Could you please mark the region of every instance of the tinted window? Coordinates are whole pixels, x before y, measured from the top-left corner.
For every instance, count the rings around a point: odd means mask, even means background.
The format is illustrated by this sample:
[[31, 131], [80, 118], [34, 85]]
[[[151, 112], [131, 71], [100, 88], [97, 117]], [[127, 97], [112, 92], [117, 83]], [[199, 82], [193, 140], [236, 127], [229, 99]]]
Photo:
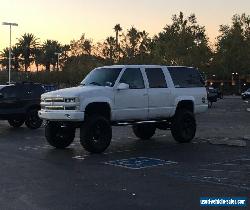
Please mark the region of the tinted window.
[[31, 87], [32, 93], [33, 91], [34, 96], [39, 97], [41, 97], [39, 96], [45, 92], [44, 88], [40, 85], [34, 85]]
[[121, 70], [121, 68], [98, 68], [100, 69], [96, 69], [90, 72], [82, 82], [81, 85], [93, 85], [104, 86], [108, 86], [113, 87], [118, 76]]
[[172, 78], [174, 84], [176, 88], [180, 88], [197, 87], [202, 87], [204, 86], [204, 82], [202, 77], [198, 70], [194, 68], [180, 67], [168, 67], [168, 69]]
[[141, 89], [145, 88], [144, 83], [143, 76], [142, 78], [141, 70], [138, 68], [129, 68], [127, 69], [126, 69], [122, 76], [120, 80], [120, 83], [125, 83], [129, 85], [130, 89]]
[[4, 98], [13, 98], [17, 97], [17, 88], [14, 86], [10, 87], [6, 87], [2, 89], [1, 93], [2, 93]]
[[146, 72], [149, 84], [149, 87], [152, 88], [166, 88], [167, 86], [164, 74], [161, 68], [146, 68], [145, 70]]

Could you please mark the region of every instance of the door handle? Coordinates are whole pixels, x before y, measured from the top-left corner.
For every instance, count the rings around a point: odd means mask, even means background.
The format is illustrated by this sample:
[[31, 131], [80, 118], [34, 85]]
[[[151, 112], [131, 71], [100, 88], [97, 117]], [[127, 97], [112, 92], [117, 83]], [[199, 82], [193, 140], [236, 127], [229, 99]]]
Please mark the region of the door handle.
[[148, 93], [144, 93], [143, 96], [148, 96]]

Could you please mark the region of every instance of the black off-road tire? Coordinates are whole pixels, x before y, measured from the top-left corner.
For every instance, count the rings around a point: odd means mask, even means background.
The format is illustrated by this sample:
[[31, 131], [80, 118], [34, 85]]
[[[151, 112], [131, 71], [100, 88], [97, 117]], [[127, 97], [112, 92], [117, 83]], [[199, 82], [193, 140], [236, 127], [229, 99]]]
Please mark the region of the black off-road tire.
[[39, 118], [38, 113], [39, 109], [32, 109], [28, 111], [27, 116], [25, 121], [25, 125], [30, 129], [36, 129], [40, 128], [43, 122], [43, 120]]
[[195, 137], [196, 129], [196, 122], [194, 114], [187, 110], [183, 109], [177, 111], [173, 119], [171, 127], [171, 132], [174, 139], [178, 142], [182, 143], [186, 143], [191, 142], [191, 140]]
[[47, 140], [48, 143], [52, 146], [59, 149], [63, 149], [69, 146], [73, 141], [75, 137], [75, 129], [76, 128], [67, 126], [69, 127], [62, 126], [62, 124], [57, 122], [49, 122], [45, 127], [45, 136]]
[[105, 151], [107, 149], [111, 142], [112, 136], [112, 129], [109, 119], [108, 121], [105, 117], [96, 115], [91, 115], [93, 116], [89, 116], [83, 124], [80, 129], [80, 142], [81, 144], [85, 149], [86, 150], [91, 153], [101, 153]]
[[132, 126], [133, 131], [136, 136], [141, 139], [147, 140], [151, 138], [155, 134], [156, 128], [154, 125], [150, 124], [144, 124], [140, 125], [136, 125]]
[[24, 123], [25, 120], [19, 119], [21, 120], [17, 119], [12, 119], [14, 120], [8, 120], [9, 125], [15, 128], [17, 128], [21, 127]]

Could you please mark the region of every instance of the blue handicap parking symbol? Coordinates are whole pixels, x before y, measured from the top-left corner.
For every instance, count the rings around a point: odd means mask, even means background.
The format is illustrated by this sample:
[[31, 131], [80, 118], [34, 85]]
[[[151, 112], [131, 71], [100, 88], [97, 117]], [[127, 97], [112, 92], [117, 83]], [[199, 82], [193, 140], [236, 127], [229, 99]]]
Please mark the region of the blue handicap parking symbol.
[[111, 161], [105, 162], [105, 164], [114, 165], [114, 166], [118, 166], [131, 169], [140, 169], [157, 166], [164, 165], [177, 164], [177, 162], [164, 160], [152, 158], [144, 157], [136, 157], [134, 158], [124, 159]]

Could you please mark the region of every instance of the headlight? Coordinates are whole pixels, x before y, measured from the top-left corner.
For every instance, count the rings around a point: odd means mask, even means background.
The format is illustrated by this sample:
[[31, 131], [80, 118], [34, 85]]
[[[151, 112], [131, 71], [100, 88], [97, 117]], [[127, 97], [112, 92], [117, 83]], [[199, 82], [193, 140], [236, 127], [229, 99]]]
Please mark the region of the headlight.
[[76, 103], [80, 101], [78, 97], [74, 97], [76, 98], [66, 98], [64, 99], [65, 103]]

